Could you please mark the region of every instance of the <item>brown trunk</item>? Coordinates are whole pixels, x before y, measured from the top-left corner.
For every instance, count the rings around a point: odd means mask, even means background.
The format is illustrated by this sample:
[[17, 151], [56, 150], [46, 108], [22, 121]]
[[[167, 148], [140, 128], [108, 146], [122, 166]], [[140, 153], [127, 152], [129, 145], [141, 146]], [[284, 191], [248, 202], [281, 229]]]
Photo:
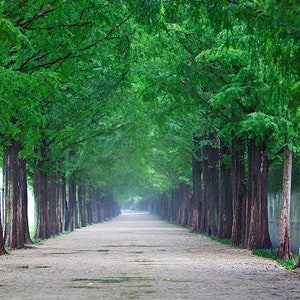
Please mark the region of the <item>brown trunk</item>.
[[238, 245], [242, 244], [245, 238], [245, 212], [247, 196], [247, 191], [245, 183], [245, 163], [244, 154], [245, 156], [244, 146], [243, 142], [239, 139], [233, 137], [232, 144], [231, 154], [232, 166], [231, 176], [232, 182], [232, 197], [233, 215], [232, 224], [231, 243], [234, 245]]
[[65, 185], [62, 176], [54, 175], [50, 175], [41, 170], [35, 170], [33, 176], [33, 183], [35, 203], [36, 226], [35, 239], [41, 238], [46, 239], [63, 231], [64, 229], [64, 216], [65, 212], [64, 208], [65, 204]]
[[209, 137], [211, 144], [206, 146], [204, 149], [204, 155], [207, 157], [203, 164], [203, 174], [204, 190], [203, 199], [201, 207], [201, 224], [200, 228], [201, 232], [205, 232], [209, 235], [217, 235], [217, 222], [219, 199], [219, 179], [218, 166], [219, 157], [218, 144], [217, 137], [215, 133], [211, 133]]
[[293, 259], [293, 256], [291, 248], [290, 227], [290, 212], [291, 192], [292, 170], [292, 151], [286, 147], [284, 153], [284, 160], [283, 183], [282, 201], [281, 214], [279, 234], [279, 244], [278, 249], [277, 258], [284, 259]]
[[86, 208], [87, 220], [87, 224], [91, 224], [93, 223], [92, 214], [92, 192], [89, 192], [88, 194], [89, 196], [86, 202]]
[[200, 205], [202, 196], [201, 181], [202, 167], [201, 169], [202, 164], [201, 163], [198, 159], [199, 159], [199, 155], [196, 155], [192, 162], [193, 174], [193, 186], [192, 207], [193, 210], [192, 215], [192, 221], [191, 226], [193, 231], [198, 230], [200, 227]]
[[89, 197], [87, 209], [88, 215], [88, 223], [90, 224], [97, 223], [97, 195], [96, 190], [89, 192]]
[[46, 239], [50, 237], [47, 226], [49, 217], [48, 212], [47, 189], [47, 181], [48, 179], [46, 174], [41, 170], [35, 170], [33, 176], [33, 184], [35, 204], [35, 210], [36, 226], [35, 239], [40, 239], [38, 238]]
[[191, 205], [190, 202], [190, 188], [187, 184], [182, 182], [183, 183], [180, 183], [179, 191], [180, 193], [180, 205], [179, 210], [178, 223], [183, 226], [184, 226], [188, 225], [189, 215], [189, 210]]
[[101, 192], [98, 188], [97, 193], [97, 222], [101, 222], [105, 221], [106, 217], [106, 213], [108, 213], [110, 209], [109, 197], [101, 195]]
[[56, 192], [57, 202], [57, 216], [58, 228], [59, 232], [62, 232], [64, 230], [65, 226], [65, 218], [66, 198], [66, 187], [65, 180], [64, 176], [60, 174], [60, 175], [57, 176], [57, 188]]
[[78, 187], [78, 200], [79, 206], [80, 218], [81, 226], [84, 227], [87, 225], [86, 218], [86, 203], [85, 186], [82, 182]]
[[258, 249], [262, 248], [267, 249], [271, 247], [271, 243], [268, 228], [268, 209], [267, 205], [268, 201], [268, 188], [267, 190], [268, 182], [268, 159], [264, 154], [264, 146], [257, 146], [255, 139], [251, 139], [249, 144], [248, 151], [248, 199], [246, 211], [246, 234], [244, 246], [249, 249]]
[[49, 193], [48, 190], [48, 180], [49, 180], [48, 176], [44, 171], [44, 165], [47, 160], [47, 147], [45, 141], [44, 141], [43, 145], [40, 150], [41, 154], [44, 159], [40, 160], [37, 165], [33, 173], [33, 186], [35, 206], [35, 234], [34, 239], [46, 239], [50, 237], [50, 234], [48, 230], [49, 219], [49, 215], [48, 206], [49, 206], [47, 197]]
[[[226, 163], [222, 162], [221, 165], [221, 194], [219, 206], [218, 234], [218, 237], [222, 239], [225, 238], [231, 238], [232, 224], [232, 202], [231, 169]], [[222, 156], [230, 156], [228, 149], [224, 144], [222, 147]], [[226, 158], [224, 161], [227, 162]]]
[[67, 227], [69, 231], [74, 231], [75, 228], [78, 228], [77, 216], [76, 201], [76, 186], [75, 182], [71, 179], [69, 179], [68, 186], [68, 222], [68, 227]]
[[17, 141], [13, 140], [10, 146], [5, 147], [4, 151], [3, 174], [4, 199], [3, 203], [4, 215], [4, 243], [9, 248], [24, 248], [26, 243], [31, 243], [28, 224], [27, 203], [28, 205], [27, 188], [26, 161], [18, 157], [21, 149], [21, 145]]
[[178, 224], [180, 221], [180, 217], [181, 201], [181, 192], [179, 186], [175, 191], [174, 196], [174, 200], [176, 209], [175, 214], [176, 214], [176, 218], [175, 220]]
[[[2, 219], [2, 215], [1, 206], [0, 204], [0, 256], [8, 253], [6, 251], [5, 249], [3, 235]], [[2, 202], [1, 191], [0, 189], [0, 203]]]
[[52, 236], [58, 234], [58, 223], [57, 216], [58, 218], [57, 209], [57, 202], [56, 187], [57, 187], [56, 183], [56, 179], [54, 175], [48, 175], [47, 178], [47, 196], [46, 194], [48, 205], [48, 217], [47, 230], [50, 236]]

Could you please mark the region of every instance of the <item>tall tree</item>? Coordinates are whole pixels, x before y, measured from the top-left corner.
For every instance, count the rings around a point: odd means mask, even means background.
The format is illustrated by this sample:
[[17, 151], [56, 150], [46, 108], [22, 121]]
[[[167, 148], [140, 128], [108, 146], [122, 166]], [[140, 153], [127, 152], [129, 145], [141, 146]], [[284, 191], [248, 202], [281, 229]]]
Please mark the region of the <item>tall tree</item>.
[[291, 196], [291, 192], [292, 160], [292, 151], [286, 148], [284, 154], [283, 182], [282, 200], [281, 213], [280, 223], [279, 240], [279, 245], [278, 250], [277, 257], [283, 259], [289, 259], [293, 258], [290, 235], [290, 210]]

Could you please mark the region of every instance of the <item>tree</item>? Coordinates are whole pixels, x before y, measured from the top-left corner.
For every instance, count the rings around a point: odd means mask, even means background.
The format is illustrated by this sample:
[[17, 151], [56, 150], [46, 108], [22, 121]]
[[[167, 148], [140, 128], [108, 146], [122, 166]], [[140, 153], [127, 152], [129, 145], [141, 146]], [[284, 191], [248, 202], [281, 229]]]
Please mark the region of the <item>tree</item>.
[[278, 250], [277, 257], [283, 259], [289, 259], [293, 258], [291, 246], [290, 233], [290, 208], [291, 196], [291, 192], [292, 160], [292, 151], [286, 148], [284, 154], [284, 162], [283, 181], [282, 202], [281, 213], [281, 217], [279, 237], [279, 245]]
[[[93, 128], [97, 123], [105, 127], [105, 121], [109, 122], [109, 118], [100, 122], [98, 113], [105, 104], [106, 99], [99, 106], [99, 94], [102, 98], [108, 97], [109, 93], [119, 85], [126, 73], [126, 64], [123, 58], [126, 54], [128, 44], [126, 39], [126, 35], [120, 34], [120, 28], [131, 17], [126, 12], [126, 6], [103, 3], [94, 4], [84, 1], [69, 3], [59, 1], [48, 4], [42, 2], [38, 5], [29, 6], [26, 2], [19, 5], [6, 1], [4, 13], [15, 32], [21, 32], [23, 39], [18, 47], [10, 48], [3, 47], [3, 63], [6, 69], [22, 78], [34, 78], [39, 85], [38, 92], [29, 94], [34, 88], [33, 83], [19, 84], [24, 91], [22, 95], [15, 86], [10, 90], [16, 91], [5, 98], [9, 101], [16, 95], [15, 105], [21, 107], [24, 114], [28, 120], [27, 124], [19, 115], [15, 116], [19, 111], [12, 108], [11, 113], [16, 120], [14, 128], [20, 129], [27, 134], [29, 143], [20, 135], [16, 137], [20, 144], [31, 151], [25, 152], [30, 161], [30, 165], [34, 180], [36, 194], [39, 230], [37, 234], [46, 237], [57, 232], [62, 226], [53, 223], [64, 222], [54, 216], [60, 215], [63, 210], [55, 213], [55, 207], [63, 208], [65, 199], [59, 200], [53, 196], [62, 188], [58, 181], [64, 175], [56, 162], [60, 163], [66, 159], [69, 151], [74, 151], [73, 146], [88, 135], [102, 134], [103, 128]], [[120, 62], [119, 69], [110, 66], [112, 45], [117, 50], [113, 59]], [[34, 114], [25, 115], [25, 109], [31, 109], [43, 120], [38, 123], [33, 118]], [[63, 117], [59, 119], [65, 109], [73, 110]], [[96, 69], [93, 76], [85, 74], [92, 68]], [[85, 137], [81, 135], [83, 127], [78, 123], [85, 124]], [[107, 79], [100, 83], [100, 77], [95, 77], [100, 76]], [[37, 129], [35, 133], [29, 130], [33, 127]], [[6, 119], [11, 120], [9, 116], [8, 110]], [[29, 101], [24, 103], [25, 95]], [[51, 189], [52, 193], [43, 193]], [[91, 64], [91, 57], [96, 58]], [[69, 121], [63, 125], [62, 120]], [[111, 18], [103, 18], [107, 14]], [[8, 120], [7, 125], [13, 127]], [[72, 223], [75, 217], [72, 213]], [[55, 205], [60, 201], [62, 205]], [[75, 118], [83, 114], [79, 119]], [[45, 226], [51, 226], [46, 230]], [[97, 23], [97, 26], [90, 26]], [[62, 192], [61, 197], [66, 193]]]

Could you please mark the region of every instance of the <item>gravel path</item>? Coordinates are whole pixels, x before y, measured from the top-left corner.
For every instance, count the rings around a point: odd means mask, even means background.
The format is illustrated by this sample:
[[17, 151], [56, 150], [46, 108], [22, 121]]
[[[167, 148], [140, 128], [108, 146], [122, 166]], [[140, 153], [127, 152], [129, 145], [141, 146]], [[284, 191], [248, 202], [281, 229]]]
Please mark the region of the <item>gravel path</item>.
[[27, 249], [12, 251], [10, 255], [0, 258], [0, 299], [161, 299], [300, 299], [300, 271], [286, 271], [271, 261], [251, 255], [249, 251], [223, 245], [196, 234], [192, 234], [184, 229], [164, 222], [146, 213], [140, 212], [124, 212], [121, 216], [109, 222], [86, 227], [67, 235], [63, 235]]

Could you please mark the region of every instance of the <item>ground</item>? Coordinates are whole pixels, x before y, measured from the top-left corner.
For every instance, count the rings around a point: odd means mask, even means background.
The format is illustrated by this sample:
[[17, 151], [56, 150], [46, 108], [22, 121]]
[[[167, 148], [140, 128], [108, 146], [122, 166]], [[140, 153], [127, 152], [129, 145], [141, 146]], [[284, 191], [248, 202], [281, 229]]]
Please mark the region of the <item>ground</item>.
[[190, 233], [185, 229], [164, 222], [144, 212], [124, 212], [121, 216], [111, 221], [90, 226], [46, 241], [23, 250], [14, 250], [8, 255], [0, 258], [0, 295], [5, 299], [158, 299], [300, 299], [299, 270], [287, 271], [270, 260], [254, 256], [248, 250], [238, 249], [223, 245], [197, 234]]

